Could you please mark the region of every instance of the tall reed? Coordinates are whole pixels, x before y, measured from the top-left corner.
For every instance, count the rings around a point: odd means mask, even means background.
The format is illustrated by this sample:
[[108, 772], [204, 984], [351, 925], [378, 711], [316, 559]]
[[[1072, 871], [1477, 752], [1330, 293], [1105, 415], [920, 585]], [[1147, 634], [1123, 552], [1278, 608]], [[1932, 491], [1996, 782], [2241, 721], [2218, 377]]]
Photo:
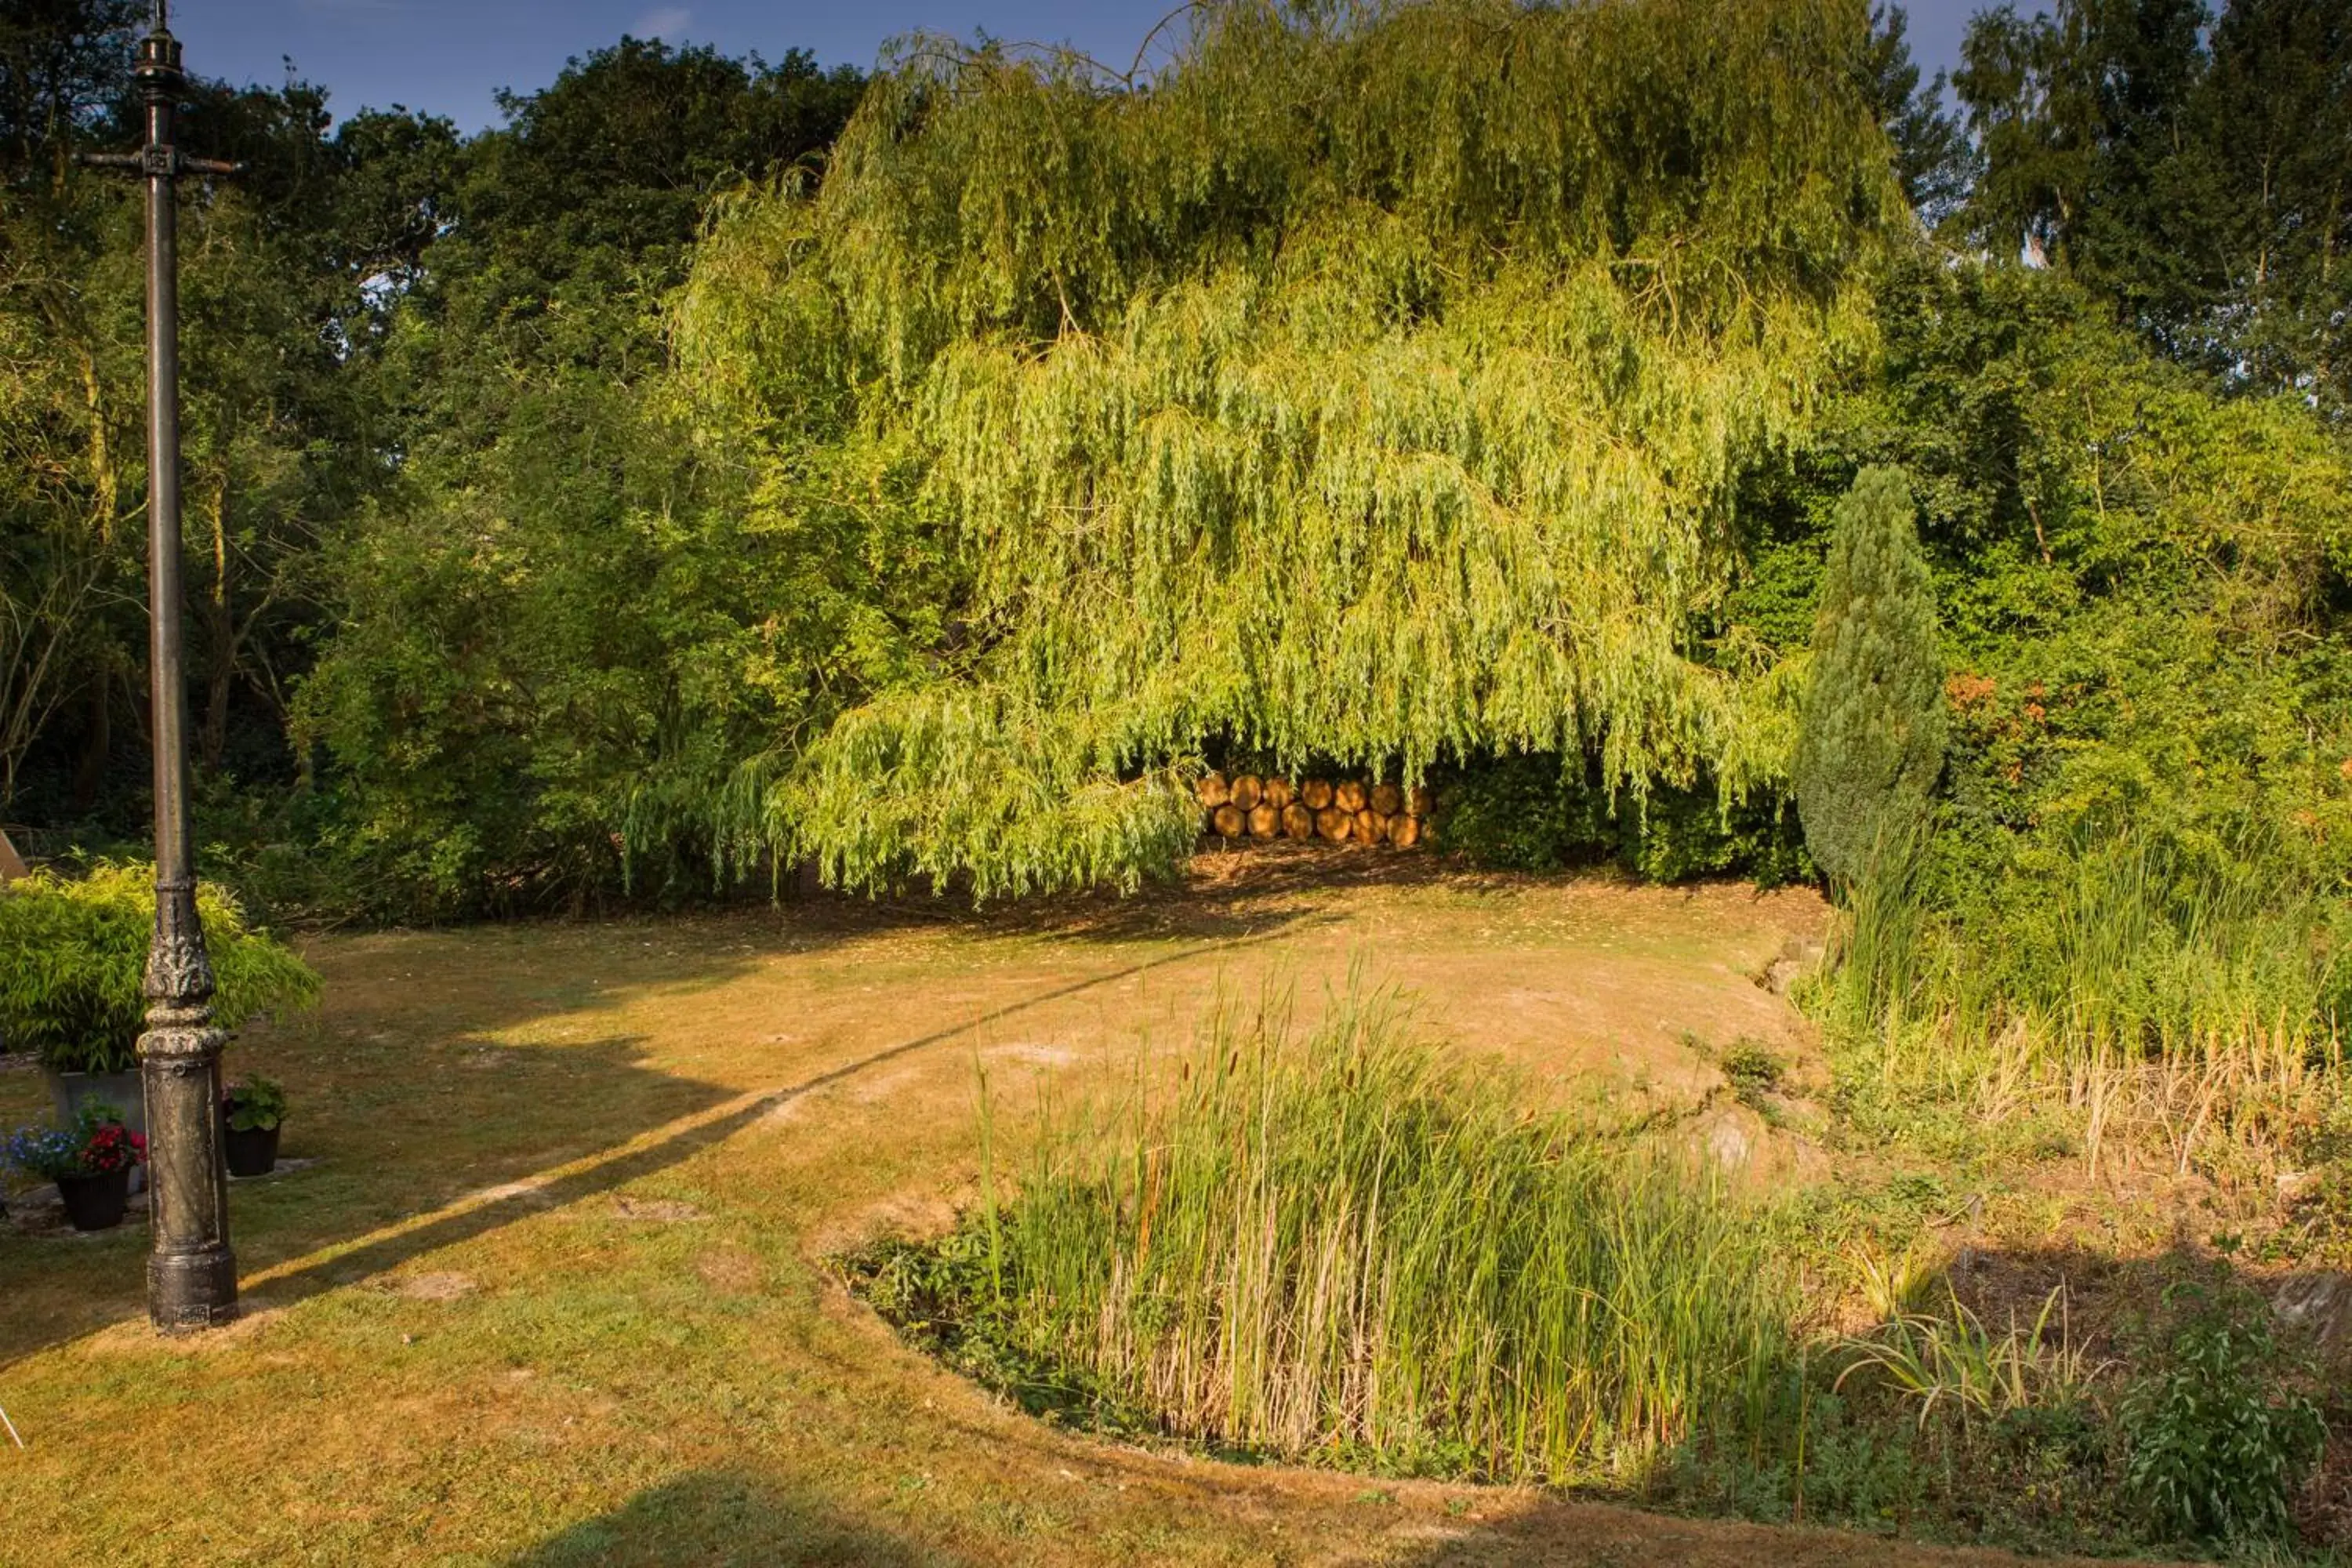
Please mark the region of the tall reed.
[[1074, 1368], [1124, 1403], [1157, 1411], [1171, 1431], [1278, 1454], [1528, 1479], [1637, 1479], [1659, 1455], [1703, 1431], [1734, 1431], [1759, 1417], [1772, 1377], [1789, 1353], [1794, 1289], [1742, 1210], [1672, 1156], [1595, 1135], [1567, 1117], [1529, 1113], [1504, 1079], [1450, 1058], [1412, 1033], [1393, 998], [1349, 990], [1310, 1031], [1294, 1028], [1285, 1002], [1219, 1011], [1178, 1082], [1109, 1116], [1063, 1116], [999, 1213], [992, 1317], [1022, 1353]]
[[2250, 841], [2202, 855], [2155, 834], [2126, 828], [2067, 845], [2063, 854], [1976, 900], [1939, 905], [1924, 889], [1923, 857], [1916, 851], [1889, 855], [1881, 871], [1853, 889], [1833, 956], [1831, 1012], [1877, 1047], [1887, 1079], [1958, 1095], [1990, 1119], [2055, 1100], [2080, 1117], [2093, 1166], [2122, 1132], [2134, 1146], [2160, 1149], [2184, 1171], [2201, 1156], [2232, 1152], [2275, 1159], [2289, 1128], [2328, 1098], [2341, 1063], [2342, 911]]

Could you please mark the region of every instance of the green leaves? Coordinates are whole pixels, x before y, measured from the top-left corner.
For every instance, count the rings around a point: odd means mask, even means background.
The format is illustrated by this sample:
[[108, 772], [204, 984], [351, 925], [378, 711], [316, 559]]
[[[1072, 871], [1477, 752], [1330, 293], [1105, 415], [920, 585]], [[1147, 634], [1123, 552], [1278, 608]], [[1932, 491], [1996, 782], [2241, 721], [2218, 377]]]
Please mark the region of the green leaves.
[[[1898, 229], [1903, 205], [1855, 72], [1865, 18], [1845, 4], [1694, 0], [1551, 10], [1453, 0], [1325, 24], [1251, 5], [1210, 13], [1196, 46], [1142, 94], [1097, 83], [1072, 63], [927, 54], [877, 82], [814, 201], [786, 193], [732, 206], [706, 247], [679, 312], [680, 366], [710, 428], [749, 433], [785, 504], [816, 505], [848, 462], [887, 457], [865, 517], [877, 532], [936, 519], [963, 612], [919, 675], [820, 741], [768, 816], [851, 881], [886, 880], [893, 838], [929, 867], [996, 888], [1128, 880], [1166, 866], [1183, 841], [1128, 811], [1212, 742], [1418, 777], [1441, 760], [1510, 749], [1593, 755], [1610, 790], [1713, 779], [1732, 801], [1783, 765], [1782, 687], [1695, 657], [1695, 624], [1725, 593], [1731, 486], [1745, 465], [1793, 437], [1838, 358], [1864, 340], [1863, 267]], [[931, 723], [923, 747], [873, 743], [914, 712], [1017, 714], [1014, 765], [989, 726]], [[997, 773], [1034, 780], [963, 826], [967, 793], [945, 782]]]
[[2284, 1379], [2292, 1367], [2269, 1326], [2267, 1303], [2248, 1292], [2233, 1292], [2221, 1300], [2190, 1287], [2159, 1368], [2130, 1389], [2119, 1411], [2129, 1442], [2126, 1484], [2159, 1539], [2255, 1539], [2287, 1535], [2291, 1503], [2319, 1457], [2326, 1433], [2320, 1412], [2309, 1397]]
[[[45, 1065], [59, 1071], [118, 1071], [132, 1067], [145, 1011], [142, 985], [154, 918], [153, 871], [150, 866], [100, 865], [78, 880], [41, 872], [0, 891], [0, 1039], [9, 1049], [36, 1051]], [[286, 947], [246, 926], [241, 909], [225, 890], [208, 882], [199, 886], [197, 901], [218, 986], [212, 1005], [215, 1023], [228, 1029], [262, 1012], [308, 1005], [319, 995], [320, 977]]]

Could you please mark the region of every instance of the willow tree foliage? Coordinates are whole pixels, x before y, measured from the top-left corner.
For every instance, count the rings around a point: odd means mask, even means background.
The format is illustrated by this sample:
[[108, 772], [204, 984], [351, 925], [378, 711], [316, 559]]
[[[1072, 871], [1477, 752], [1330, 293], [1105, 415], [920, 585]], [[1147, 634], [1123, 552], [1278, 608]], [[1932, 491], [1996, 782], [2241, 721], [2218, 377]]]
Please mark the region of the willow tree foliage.
[[862, 517], [876, 552], [913, 551], [956, 584], [935, 634], [908, 630], [907, 674], [731, 797], [764, 839], [815, 853], [843, 882], [965, 875], [981, 895], [1139, 876], [1171, 862], [1191, 835], [1183, 772], [1211, 744], [1417, 777], [1440, 759], [1538, 750], [1591, 758], [1612, 789], [1711, 778], [1734, 796], [1785, 766], [1787, 689], [1755, 655], [1700, 639], [1730, 575], [1729, 496], [1742, 468], [1796, 433], [1830, 374], [1867, 342], [1867, 265], [1907, 218], [1864, 81], [1868, 18], [1859, 0], [1612, 0], [1559, 7], [1439, 0], [1389, 7], [1213, 6], [1176, 60], [1146, 83], [1110, 79], [1077, 60], [918, 46], [874, 84], [814, 196], [788, 188], [735, 205], [703, 245], [677, 319], [677, 346], [708, 440], [730, 447], [758, 478], [750, 507]]
[[1921, 820], [1943, 764], [1945, 702], [1933, 581], [1916, 531], [1914, 503], [1906, 477], [1896, 468], [1877, 466], [1863, 472], [1839, 508], [1822, 590], [1814, 655], [1791, 774], [1813, 862], [1833, 877], [1848, 882], [1867, 874], [1875, 860]]

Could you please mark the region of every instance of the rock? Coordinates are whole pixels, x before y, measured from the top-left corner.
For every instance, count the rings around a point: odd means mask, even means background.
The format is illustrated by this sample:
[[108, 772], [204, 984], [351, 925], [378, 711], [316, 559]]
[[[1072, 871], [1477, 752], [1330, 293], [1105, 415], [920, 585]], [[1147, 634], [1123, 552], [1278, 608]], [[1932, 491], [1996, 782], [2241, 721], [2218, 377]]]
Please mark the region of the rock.
[[1825, 950], [1818, 939], [1792, 936], [1785, 941], [1780, 953], [1768, 963], [1757, 977], [1757, 984], [1776, 995], [1786, 996], [1795, 980], [1813, 968], [1821, 960]]
[[2352, 1275], [2328, 1270], [2289, 1275], [2278, 1283], [2273, 1297], [2273, 1310], [2282, 1322], [2308, 1333], [2322, 1353], [2332, 1357], [2352, 1346]]
[[2324, 1173], [2316, 1170], [2281, 1171], [2275, 1178], [2280, 1203], [2291, 1206], [2315, 1194], [2323, 1183]]
[[1709, 1157], [1727, 1172], [1737, 1172], [1747, 1166], [1753, 1155], [1753, 1138], [1740, 1117], [1726, 1113], [1716, 1118], [1704, 1132], [1704, 1145]]

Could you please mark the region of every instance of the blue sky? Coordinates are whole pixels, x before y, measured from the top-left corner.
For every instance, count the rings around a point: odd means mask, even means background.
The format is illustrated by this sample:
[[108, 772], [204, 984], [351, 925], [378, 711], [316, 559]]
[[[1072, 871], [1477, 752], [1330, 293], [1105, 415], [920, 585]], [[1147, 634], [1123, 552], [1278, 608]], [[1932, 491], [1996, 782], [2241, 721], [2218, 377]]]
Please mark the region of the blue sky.
[[[921, 28], [969, 39], [981, 30], [1004, 39], [1072, 44], [1098, 58], [1124, 65], [1174, 0], [174, 0], [171, 19], [192, 70], [237, 81], [278, 81], [289, 57], [298, 74], [328, 89], [337, 113], [395, 103], [448, 116], [467, 131], [498, 121], [494, 93], [502, 86], [529, 90], [550, 82], [567, 58], [613, 42], [624, 33], [714, 45], [730, 53], [757, 51], [772, 59], [797, 45], [828, 64], [872, 65], [886, 39]], [[1912, 0], [1914, 50], [1930, 70], [1955, 62], [1965, 21], [1985, 0]]]

